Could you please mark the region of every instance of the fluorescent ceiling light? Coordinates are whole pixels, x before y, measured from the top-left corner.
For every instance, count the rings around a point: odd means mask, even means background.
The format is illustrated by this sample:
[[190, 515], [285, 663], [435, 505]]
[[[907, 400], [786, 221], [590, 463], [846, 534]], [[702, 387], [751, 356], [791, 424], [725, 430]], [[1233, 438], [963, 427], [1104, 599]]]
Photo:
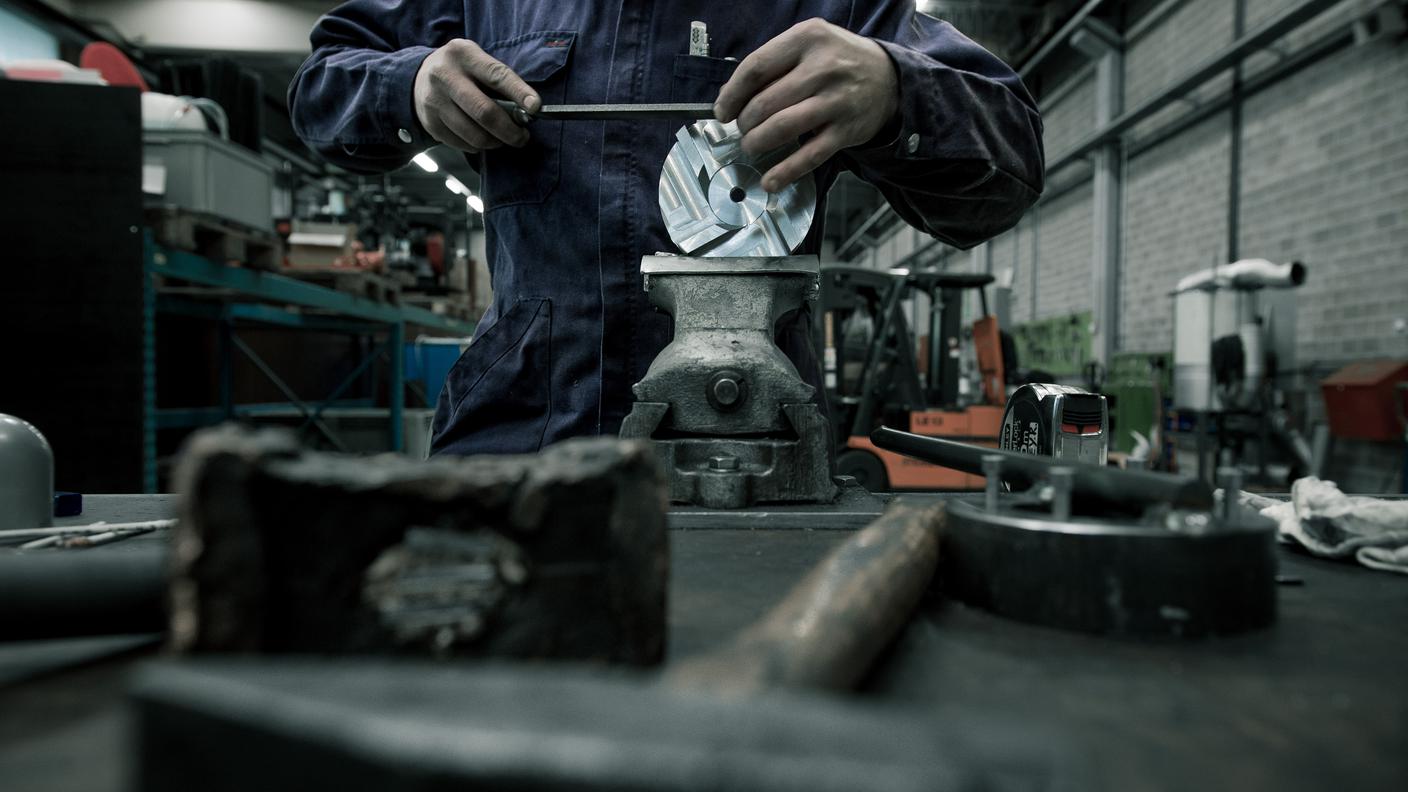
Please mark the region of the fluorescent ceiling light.
[[412, 161], [428, 173], [434, 173], [439, 170], [439, 166], [437, 162], [429, 156], [428, 152], [423, 152], [414, 156]]
[[462, 182], [452, 175], [446, 177], [445, 184], [446, 188], [452, 192], [462, 195], [467, 196], [471, 195], [470, 191]]
[[482, 199], [478, 196], [473, 194], [467, 195], [467, 203], [470, 209], [478, 213], [482, 214], [484, 210], [484, 205]]

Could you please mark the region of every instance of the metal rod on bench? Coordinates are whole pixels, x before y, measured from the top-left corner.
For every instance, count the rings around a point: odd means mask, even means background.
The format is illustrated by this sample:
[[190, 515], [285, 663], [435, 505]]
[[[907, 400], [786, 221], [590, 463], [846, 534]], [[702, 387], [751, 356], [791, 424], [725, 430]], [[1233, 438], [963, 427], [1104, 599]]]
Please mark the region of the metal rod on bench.
[[1001, 457], [1001, 478], [1015, 489], [1026, 489], [1049, 477], [1052, 468], [1063, 467], [1073, 469], [1072, 501], [1087, 510], [1102, 509], [1139, 513], [1150, 505], [1165, 504], [1177, 508], [1209, 510], [1213, 507], [1213, 490], [1204, 482], [1193, 478], [1149, 471], [1129, 470], [1081, 463], [1010, 451], [982, 447], [903, 432], [882, 426], [871, 434], [871, 440], [877, 447], [935, 464], [977, 475], [983, 475], [983, 457]]

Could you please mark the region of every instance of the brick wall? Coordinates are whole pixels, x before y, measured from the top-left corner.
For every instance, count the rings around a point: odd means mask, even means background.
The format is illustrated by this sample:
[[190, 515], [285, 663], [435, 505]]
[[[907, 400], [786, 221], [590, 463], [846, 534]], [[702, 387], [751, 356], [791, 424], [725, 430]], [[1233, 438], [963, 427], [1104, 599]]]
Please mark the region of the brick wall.
[[1026, 216], [1012, 231], [993, 241], [992, 266], [993, 274], [1001, 278], [1004, 272], [1011, 271], [1013, 276], [1009, 321], [1014, 325], [1032, 320], [1031, 303], [1033, 275], [1034, 249], [1033, 237], [1039, 217], [1039, 211], [1034, 211]]
[[1244, 256], [1302, 260], [1310, 267], [1307, 282], [1297, 293], [1297, 357], [1302, 364], [1343, 361], [1355, 358], [1408, 355], [1408, 339], [1394, 333], [1394, 320], [1408, 319], [1408, 134], [1408, 45], [1382, 40], [1344, 50], [1251, 99], [1245, 105], [1240, 247]]
[[1231, 40], [1234, 0], [1186, 0], [1180, 6], [1129, 46], [1125, 55], [1125, 107], [1132, 107], [1149, 98], [1193, 67], [1222, 51]]
[[1120, 326], [1118, 346], [1124, 351], [1165, 352], [1173, 347], [1172, 302], [1167, 295], [1183, 275], [1226, 261], [1229, 125], [1227, 114], [1219, 114], [1178, 136], [1129, 160], [1126, 169], [1123, 227], [1123, 264], [1120, 276]]
[[1298, 4], [1299, 0], [1246, 0], [1246, 24], [1248, 29], [1253, 28], [1280, 13]]
[[1040, 216], [1040, 244], [1035, 272], [1029, 269], [1023, 274], [1033, 277], [1037, 298], [1034, 320], [1090, 309], [1092, 238], [1092, 187], [1088, 183], [1042, 205]]
[[[1306, 261], [1310, 277], [1294, 297], [1294, 362], [1301, 374], [1288, 381], [1303, 391], [1307, 419], [1314, 422], [1321, 412], [1315, 378], [1347, 361], [1367, 357], [1408, 357], [1408, 336], [1396, 326], [1408, 321], [1408, 130], [1408, 41], [1397, 39], [1353, 45], [1252, 96], [1244, 103], [1239, 246], [1241, 256]], [[1166, 351], [1172, 347], [1171, 302], [1166, 294], [1180, 276], [1226, 259], [1230, 116], [1223, 111], [1127, 161], [1120, 280], [1121, 350]], [[1084, 186], [1047, 200], [1015, 229], [992, 242], [993, 272], [1014, 269], [1013, 318], [1016, 323], [1090, 309], [1091, 189]], [[1136, 107], [1192, 67], [1225, 48], [1232, 39], [1233, 0], [1188, 0], [1131, 44], [1126, 53], [1125, 108]], [[1339, 443], [1328, 472], [1348, 488], [1380, 490], [1400, 486], [1391, 480], [1401, 461], [1399, 444]], [[1043, 107], [1049, 161], [1093, 130], [1093, 84], [1054, 90], [1061, 100]], [[1275, 66], [1326, 31], [1339, 28], [1354, 3], [1347, 0], [1248, 62], [1247, 73], [1253, 76]], [[1135, 147], [1174, 119], [1225, 92], [1230, 76], [1223, 76], [1134, 129], [1129, 140]], [[1298, 4], [1301, 0], [1247, 0], [1246, 26], [1249, 30]], [[1060, 181], [1080, 175], [1067, 170]]]
[[1093, 80], [1084, 79], [1056, 103], [1042, 106], [1043, 138], [1044, 148], [1048, 162], [1055, 160], [1094, 131], [1094, 93]]

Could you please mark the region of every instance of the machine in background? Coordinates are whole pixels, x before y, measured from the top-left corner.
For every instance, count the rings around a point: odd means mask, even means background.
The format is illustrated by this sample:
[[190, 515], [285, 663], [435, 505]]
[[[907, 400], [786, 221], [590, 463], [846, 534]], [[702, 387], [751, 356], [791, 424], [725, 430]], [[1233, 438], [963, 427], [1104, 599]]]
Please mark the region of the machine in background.
[[[1246, 259], [1197, 272], [1181, 279], [1173, 293], [1175, 326], [1173, 407], [1181, 413], [1192, 415], [1197, 444], [1198, 474], [1206, 480], [1215, 467], [1241, 464], [1249, 445], [1255, 445], [1258, 478], [1268, 482], [1272, 441], [1291, 462], [1283, 479], [1292, 480], [1314, 470], [1309, 444], [1290, 423], [1284, 393], [1275, 385], [1278, 361], [1272, 345], [1275, 337], [1271, 313], [1260, 303], [1262, 289], [1293, 289], [1305, 283], [1306, 267], [1300, 262], [1278, 264], [1262, 259]], [[1206, 449], [1209, 426], [1215, 427], [1215, 449]]]
[[[855, 477], [861, 485], [872, 491], [890, 489], [961, 490], [982, 488], [982, 477], [935, 465], [876, 447], [868, 436], [880, 423], [920, 434], [997, 447], [1005, 407], [1007, 378], [1003, 341], [996, 317], [989, 313], [984, 288], [995, 280], [990, 274], [881, 270], [844, 266], [827, 266], [822, 268], [818, 348], [823, 350], [826, 386], [837, 453], [837, 474]], [[982, 317], [971, 326], [971, 336], [981, 384], [974, 395], [962, 392], [960, 363], [963, 355], [962, 299], [969, 290], [978, 290]], [[930, 301], [928, 344], [917, 347], [904, 307], [906, 301], [920, 294]]]

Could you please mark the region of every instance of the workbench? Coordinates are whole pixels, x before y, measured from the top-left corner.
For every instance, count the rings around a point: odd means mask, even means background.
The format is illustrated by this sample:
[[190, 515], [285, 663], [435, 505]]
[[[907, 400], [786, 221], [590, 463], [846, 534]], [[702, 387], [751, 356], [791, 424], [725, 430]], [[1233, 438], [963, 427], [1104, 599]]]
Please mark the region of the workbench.
[[[857, 695], [898, 709], [958, 720], [978, 716], [1047, 729], [1078, 747], [1101, 787], [1112, 790], [1151, 789], [1403, 790], [1408, 782], [1408, 578], [1312, 557], [1282, 548], [1279, 623], [1272, 629], [1236, 637], [1181, 643], [1143, 643], [1056, 631], [1013, 622], [930, 596]], [[0, 644], [0, 787], [9, 792], [58, 789], [115, 790], [124, 788], [131, 746], [123, 693], [129, 676], [143, 661], [158, 655], [159, 636], [124, 637]], [[756, 530], [673, 530], [669, 628], [671, 657], [678, 658], [710, 648], [767, 610], [789, 587], [846, 535], [846, 531]], [[81, 521], [121, 522], [170, 516], [176, 503], [170, 496], [90, 496]]]

